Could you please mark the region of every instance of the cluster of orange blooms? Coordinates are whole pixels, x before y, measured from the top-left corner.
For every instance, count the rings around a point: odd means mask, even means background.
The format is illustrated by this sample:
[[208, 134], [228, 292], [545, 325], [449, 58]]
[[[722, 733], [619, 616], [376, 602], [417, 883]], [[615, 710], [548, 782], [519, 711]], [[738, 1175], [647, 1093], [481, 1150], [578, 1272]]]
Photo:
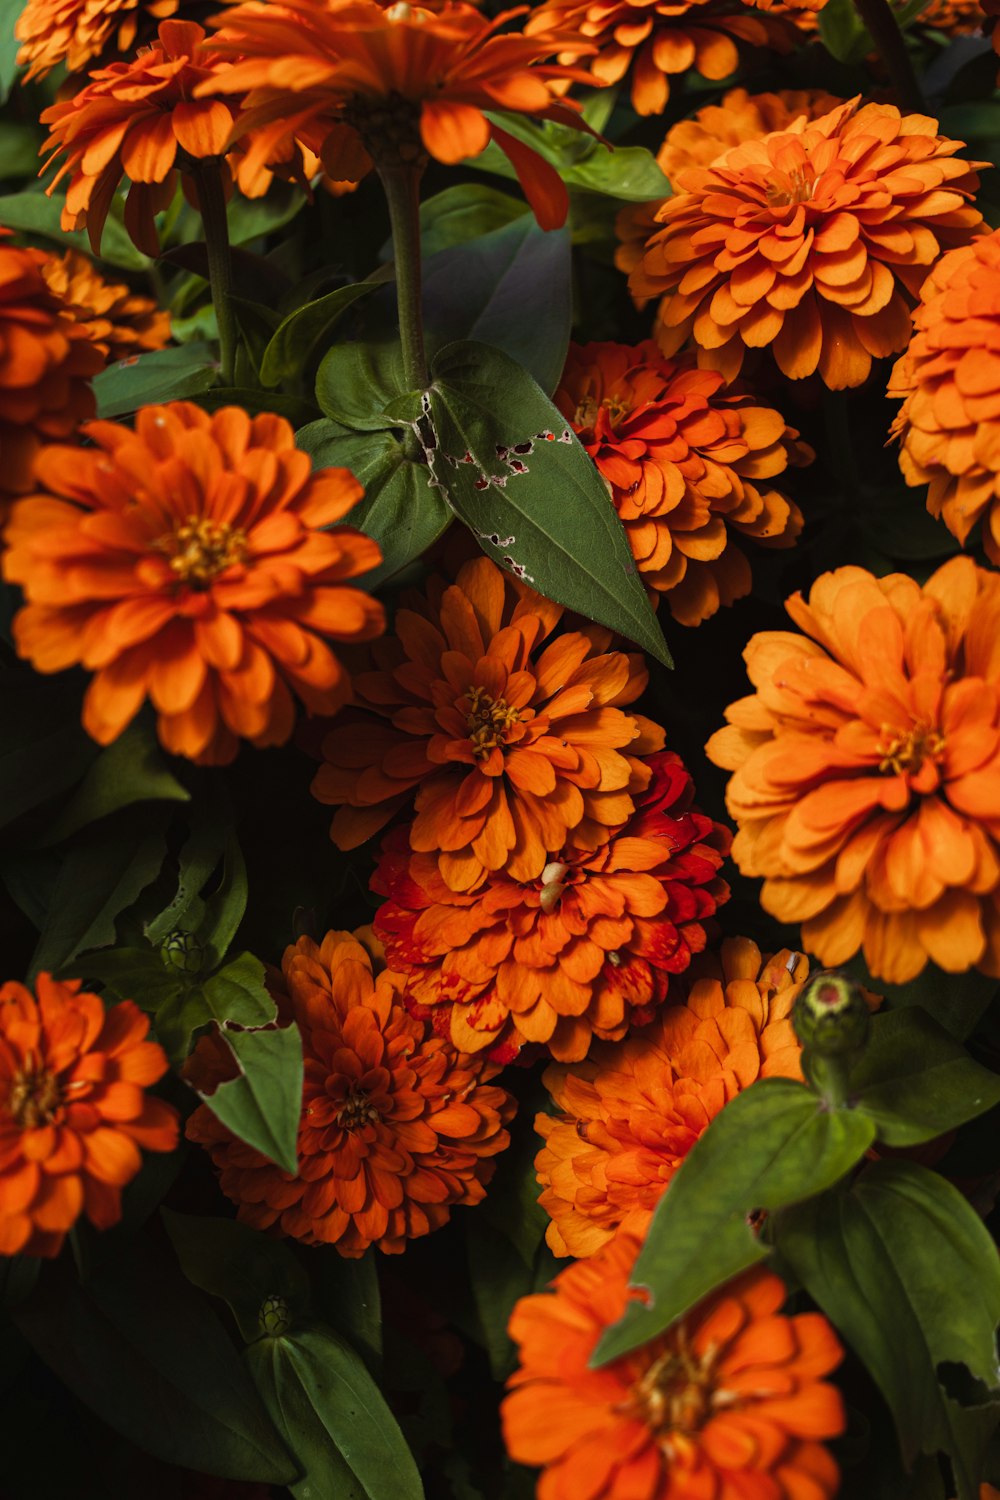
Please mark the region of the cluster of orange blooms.
[[[299, 710], [325, 721], [312, 788], [343, 851], [385, 834], [370, 885], [381, 901], [371, 928], [297, 940], [268, 980], [280, 1017], [302, 1035], [304, 1077], [294, 1174], [237, 1138], [210, 1109], [234, 1063], [216, 1035], [200, 1039], [184, 1073], [203, 1098], [187, 1125], [245, 1223], [358, 1258], [373, 1246], [393, 1255], [484, 1197], [516, 1107], [502, 1067], [547, 1058], [536, 1170], [553, 1253], [574, 1258], [547, 1293], [520, 1301], [509, 1326], [521, 1358], [502, 1411], [510, 1456], [542, 1468], [539, 1500], [832, 1500], [840, 1474], [825, 1445], [846, 1423], [831, 1373], [843, 1352], [825, 1317], [782, 1314], [783, 1283], [758, 1270], [723, 1288], [651, 1344], [596, 1371], [588, 1364], [603, 1330], [627, 1308], [630, 1270], [657, 1205], [688, 1152], [729, 1100], [760, 1077], [802, 1077], [790, 1012], [810, 972], [805, 953], [716, 938], [726, 856], [763, 883], [760, 901], [826, 965], [863, 955], [873, 975], [904, 983], [931, 963], [1000, 977], [1000, 575], [958, 556], [925, 581], [839, 567], [785, 606], [797, 629], [754, 634], [744, 654], [754, 693], [731, 704], [706, 753], [726, 771], [735, 838], [697, 806], [691, 775], [638, 705], [649, 682], [644, 658], [480, 555], [400, 595], [390, 629], [364, 578], [382, 561], [378, 545], [349, 523], [363, 489], [347, 469], [314, 469], [284, 417], [174, 402], [142, 408], [131, 425], [96, 419], [91, 380], [109, 362], [166, 345], [170, 319], [130, 287], [104, 282], [84, 256], [24, 249], [0, 240], [0, 572], [24, 594], [13, 624], [14, 649], [40, 673], [85, 669], [84, 728], [107, 746], [149, 705], [165, 750], [207, 766], [292, 739]], [[791, 471], [815, 458], [787, 417], [794, 382], [853, 389], [890, 355], [901, 472], [963, 545], [978, 526], [988, 559], [1000, 566], [1000, 231], [988, 233], [975, 202], [980, 167], [927, 116], [809, 91], [751, 96], [737, 88], [669, 131], [658, 156], [673, 196], [621, 211], [617, 260], [639, 305], [656, 299], [653, 340], [572, 345], [554, 400], [600, 472], [648, 592], [688, 628], [750, 592], [753, 547], [792, 548], [804, 526]], [[87, 230], [94, 250], [125, 180], [124, 225], [143, 252], [158, 254], [157, 217], [182, 189], [198, 208], [210, 177], [258, 196], [273, 178], [347, 182], [476, 158], [491, 142], [506, 154], [543, 229], [565, 221], [569, 196], [555, 168], [492, 117], [497, 110], [584, 129], [571, 84], [629, 82], [638, 113], [662, 113], [675, 76], [728, 77], [745, 47], [792, 48], [798, 7], [739, 0], [542, 0], [519, 31], [459, 0], [414, 7], [368, 0], [243, 0], [203, 26], [177, 16], [178, 0], [30, 0], [17, 26], [30, 76], [97, 65], [45, 112], [47, 157], [68, 180], [62, 226]], [[175, 1148], [177, 1111], [147, 1091], [168, 1068], [141, 1012], [41, 974], [34, 993], [14, 982], [0, 987], [0, 1254], [56, 1255], [80, 1214], [109, 1227], [145, 1151]]]

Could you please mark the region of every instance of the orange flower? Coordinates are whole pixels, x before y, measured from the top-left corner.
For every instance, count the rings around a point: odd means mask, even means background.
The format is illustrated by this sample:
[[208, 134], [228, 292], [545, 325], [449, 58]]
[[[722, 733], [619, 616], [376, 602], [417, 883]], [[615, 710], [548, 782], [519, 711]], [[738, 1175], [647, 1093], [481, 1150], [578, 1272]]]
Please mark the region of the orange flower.
[[121, 1190], [141, 1168], [141, 1150], [172, 1152], [178, 1141], [178, 1120], [172, 1106], [143, 1092], [167, 1071], [167, 1060], [160, 1046], [146, 1039], [150, 1022], [130, 999], [106, 1011], [99, 996], [82, 991], [79, 979], [60, 982], [43, 972], [36, 981], [37, 996], [17, 981], [0, 985], [0, 1255], [55, 1256], [81, 1212], [99, 1229], [109, 1228], [121, 1218]]
[[585, 1257], [603, 1248], [621, 1228], [642, 1238], [657, 1204], [684, 1157], [725, 1104], [759, 1077], [801, 1077], [800, 1049], [789, 1017], [809, 972], [806, 957], [785, 949], [763, 962], [759, 948], [748, 939], [732, 938], [722, 944], [721, 961], [706, 955], [696, 961], [697, 974], [684, 1004], [667, 1006], [650, 1025], [618, 1045], [595, 1045], [585, 1061], [567, 1066], [549, 1066], [543, 1078], [559, 1112], [537, 1114], [534, 1126], [546, 1143], [535, 1160], [541, 1203], [552, 1218], [545, 1237], [555, 1255]]
[[783, 18], [755, 13], [733, 0], [545, 0], [533, 10], [524, 30], [529, 35], [554, 29], [579, 36], [595, 45], [598, 52], [591, 65], [591, 84], [608, 85], [619, 83], [631, 68], [631, 103], [640, 116], [662, 114], [670, 96], [670, 78], [692, 70], [713, 82], [729, 77], [739, 66], [741, 46], [765, 46], [780, 53], [790, 51], [795, 41], [795, 28]]
[[757, 1269], [719, 1289], [662, 1336], [598, 1370], [588, 1364], [602, 1333], [623, 1315], [631, 1294], [627, 1282], [639, 1245], [624, 1234], [591, 1260], [570, 1265], [555, 1279], [550, 1293], [525, 1297], [516, 1304], [509, 1325], [510, 1336], [520, 1347], [520, 1367], [512, 1377], [501, 1411], [507, 1450], [516, 1462], [544, 1467], [537, 1489], [540, 1500], [742, 1500], [833, 1500], [840, 1484], [837, 1465], [820, 1441], [843, 1432], [846, 1417], [838, 1390], [821, 1379], [839, 1364], [843, 1351], [827, 1319], [818, 1313], [781, 1315], [786, 1288], [773, 1273]]
[[141, 23], [168, 18], [177, 11], [181, 0], [28, 0], [15, 25], [15, 36], [22, 44], [17, 58], [20, 65], [27, 65], [26, 80], [42, 77], [63, 62], [70, 73], [79, 72], [108, 48], [123, 54], [133, 49]]
[[85, 255], [68, 249], [62, 256], [38, 252], [40, 269], [47, 285], [65, 312], [83, 327], [108, 362], [124, 359], [140, 352], [162, 349], [170, 340], [170, 313], [160, 309], [152, 299], [133, 293], [127, 285], [106, 282]]
[[976, 0], [932, 0], [925, 10], [919, 13], [915, 23], [920, 27], [939, 31], [951, 36], [978, 34], [984, 30], [986, 21], [985, 7]]
[[37, 252], [10, 246], [5, 231], [0, 231], [0, 521], [5, 513], [5, 500], [31, 489], [35, 459], [44, 440], [70, 436], [80, 422], [94, 415], [95, 401], [88, 381], [103, 368], [103, 358], [84, 330], [64, 312], [42, 278]]
[[736, 774], [730, 779], [726, 804], [740, 827], [732, 852], [744, 874], [767, 876], [761, 896], [763, 907], [786, 923], [801, 922], [803, 943], [827, 965], [840, 964], [862, 947], [870, 972], [900, 984], [920, 973], [929, 958], [951, 973], [977, 967], [1000, 977], [1000, 655], [1000, 579], [965, 558], [951, 559], [922, 587], [904, 574], [877, 579], [861, 568], [845, 567], [817, 579], [807, 603], [797, 594], [785, 606], [806, 636], [774, 631], [753, 636], [744, 654], [756, 693], [727, 709], [729, 724], [708, 742], [709, 757]]
[[566, 59], [595, 50], [585, 37], [548, 31], [530, 38], [515, 32], [496, 33], [519, 11], [505, 12], [488, 21], [473, 5], [449, 0], [431, 8], [361, 0], [252, 0], [224, 13], [215, 45], [236, 59], [232, 69], [199, 87], [199, 94], [248, 90], [246, 125], [257, 133], [249, 154], [252, 162], [284, 149], [298, 135], [318, 154], [334, 180], [356, 180], [376, 165], [425, 161], [428, 155], [450, 166], [482, 152], [492, 139], [509, 158], [542, 227], [555, 228], [565, 220], [569, 198], [558, 174], [532, 150], [488, 119], [483, 111], [507, 111], [579, 126], [579, 103], [558, 97], [568, 81], [588, 78], [582, 71], [546, 61], [559, 49]]
[[234, 406], [209, 415], [192, 404], [177, 402], [139, 411], [135, 431], [106, 421], [86, 424], [87, 447], [50, 446], [38, 459], [38, 481], [46, 491], [15, 503], [5, 535], [4, 577], [22, 585], [27, 602], [13, 624], [17, 650], [41, 672], [56, 672], [78, 663], [95, 673], [84, 701], [83, 725], [101, 745], [116, 739], [149, 696], [159, 715], [160, 739], [170, 752], [215, 765], [233, 759], [241, 736], [259, 745], [283, 744], [292, 732], [294, 691], [312, 713], [330, 714], [350, 695], [347, 674], [324, 640], [367, 641], [383, 629], [383, 608], [365, 593], [341, 585], [379, 563], [377, 544], [348, 528], [325, 529], [345, 515], [361, 496], [361, 487], [343, 468], [312, 473], [308, 456], [296, 450], [290, 424], [268, 413], [252, 418]]
[[696, 369], [692, 360], [665, 361], [651, 340], [634, 348], [612, 343], [571, 346], [555, 402], [574, 428], [607, 484], [645, 584], [665, 597], [675, 619], [692, 627], [751, 590], [750, 564], [732, 539], [735, 533], [770, 547], [792, 546], [804, 520], [794, 502], [766, 483], [789, 465], [809, 463], [814, 455], [777, 411], [755, 403], [751, 397], [719, 394], [724, 382], [719, 372]]
[[505, 870], [514, 881], [533, 881], [568, 839], [593, 848], [634, 810], [630, 791], [644, 787], [650, 773], [634, 759], [662, 746], [664, 731], [624, 709], [643, 692], [648, 675], [640, 657], [607, 650], [612, 636], [598, 627], [564, 632], [544, 646], [564, 611], [509, 576], [483, 556], [464, 564], [452, 586], [437, 578], [395, 615], [395, 634], [374, 649], [378, 669], [355, 677], [355, 700], [369, 712], [333, 730], [323, 741], [324, 764], [311, 788], [320, 802], [338, 806], [330, 834], [340, 849], [363, 844], [415, 795], [416, 816], [410, 835], [415, 853], [435, 853], [442, 878], [455, 891], [473, 891], [491, 872]]
[[982, 543], [991, 562], [1000, 565], [1000, 230], [942, 257], [924, 284], [914, 318], [915, 332], [908, 348], [893, 370], [888, 395], [906, 399], [892, 426], [892, 434], [902, 439], [900, 464], [908, 485], [928, 485], [927, 506], [963, 544], [974, 526], [982, 519]]
[[[51, 130], [42, 150], [49, 153], [46, 168], [59, 156], [66, 157], [47, 191], [50, 195], [63, 176], [71, 175], [61, 220], [64, 231], [86, 228], [95, 254], [99, 253], [104, 224], [123, 176], [131, 181], [124, 210], [124, 224], [137, 247], [154, 258], [160, 250], [154, 215], [170, 206], [176, 190], [178, 165], [182, 163], [182, 186], [197, 209], [197, 191], [190, 176], [192, 163], [212, 163], [226, 154], [239, 106], [216, 99], [194, 98], [197, 84], [211, 80], [229, 67], [205, 38], [205, 30], [191, 21], [167, 20], [158, 27], [158, 43], [143, 49], [131, 62], [120, 61], [91, 73], [88, 83], [69, 98], [51, 105], [40, 117]], [[256, 172], [240, 171], [240, 186], [250, 197], [264, 191], [271, 177], [263, 162]]]
[[693, 338], [702, 365], [721, 370], [729, 381], [739, 372], [746, 347], [771, 347], [780, 370], [793, 380], [816, 372], [834, 390], [863, 383], [874, 358], [900, 352], [910, 336], [912, 305], [929, 268], [945, 248], [968, 242], [980, 229], [983, 217], [970, 201], [978, 186], [975, 164], [955, 156], [962, 144], [937, 135], [937, 123], [925, 115], [902, 115], [894, 106], [850, 102], [811, 122], [801, 116], [786, 129], [729, 149], [710, 166], [682, 168], [676, 177], [677, 193], [658, 210], [659, 228], [629, 282], [637, 297], [662, 296], [655, 335], [667, 356]]
[[311, 1244], [333, 1244], [342, 1255], [357, 1258], [372, 1244], [388, 1254], [403, 1251], [406, 1240], [424, 1235], [446, 1223], [453, 1205], [480, 1203], [494, 1168], [492, 1158], [509, 1143], [505, 1126], [514, 1112], [514, 1100], [491, 1081], [499, 1069], [458, 1053], [407, 1012], [401, 1000], [402, 977], [385, 970], [375, 975], [367, 949], [347, 932], [330, 932], [320, 945], [305, 937], [284, 953], [283, 970], [289, 1008], [301, 1031], [304, 1055], [303, 1107], [298, 1139], [299, 1174], [292, 1176], [231, 1135], [204, 1105], [188, 1120], [187, 1136], [207, 1147], [219, 1172], [222, 1189], [238, 1206], [240, 1220], [260, 1229], [273, 1229]]
[[635, 795], [636, 811], [596, 852], [568, 847], [532, 881], [522, 883], [507, 873], [496, 874], [474, 893], [451, 891], [439, 874], [433, 855], [410, 853], [405, 829], [390, 837], [371, 885], [388, 899], [376, 916], [375, 927], [392, 965], [407, 973], [406, 1000], [467, 1052], [489, 1047], [493, 1056], [506, 1062], [527, 1042], [542, 1043], [561, 1061], [584, 1057], [592, 1037], [620, 1039], [631, 1025], [647, 1020], [668, 995], [672, 980], [706, 944], [706, 923], [730, 893], [718, 875], [729, 833], [694, 807], [691, 778], [676, 755], [665, 753], [650, 758], [648, 789]]

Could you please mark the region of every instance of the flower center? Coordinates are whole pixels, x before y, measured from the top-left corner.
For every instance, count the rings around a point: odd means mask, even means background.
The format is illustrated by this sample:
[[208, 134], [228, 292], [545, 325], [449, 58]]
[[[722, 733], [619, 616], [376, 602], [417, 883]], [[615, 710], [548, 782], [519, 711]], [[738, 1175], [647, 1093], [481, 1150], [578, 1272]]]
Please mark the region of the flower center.
[[216, 522], [206, 517], [188, 516], [183, 524], [156, 541], [155, 547], [168, 556], [171, 568], [179, 581], [197, 589], [205, 589], [217, 575], [234, 564], [244, 562], [247, 554], [247, 538], [245, 533], [228, 522]]
[[352, 1130], [369, 1123], [377, 1122], [380, 1118], [379, 1112], [371, 1102], [368, 1095], [362, 1090], [352, 1086], [336, 1115], [336, 1121], [344, 1130]]
[[594, 429], [601, 409], [607, 413], [610, 426], [614, 429], [621, 420], [631, 412], [631, 405], [625, 398], [610, 396], [599, 402], [593, 394], [589, 393], [581, 398], [574, 413], [573, 424], [575, 429], [589, 431]]
[[669, 1448], [671, 1436], [687, 1436], [699, 1430], [709, 1418], [716, 1407], [733, 1405], [733, 1395], [717, 1387], [714, 1369], [716, 1350], [712, 1347], [700, 1358], [689, 1348], [681, 1329], [680, 1339], [665, 1350], [632, 1387], [629, 1407], [660, 1439], [662, 1445]]
[[467, 705], [466, 723], [474, 755], [478, 758], [485, 758], [495, 749], [506, 746], [508, 733], [520, 721], [517, 710], [509, 706], [503, 698], [495, 698], [481, 686], [468, 689], [466, 696]]
[[891, 726], [883, 726], [882, 737], [877, 747], [877, 752], [881, 757], [878, 769], [883, 774], [917, 774], [926, 759], [937, 761], [944, 752], [945, 740], [937, 731], [922, 723], [918, 723], [905, 733], [893, 733]]
[[37, 1129], [52, 1122], [62, 1102], [61, 1092], [56, 1077], [46, 1069], [36, 1066], [29, 1061], [27, 1067], [16, 1073], [8, 1096], [7, 1107], [16, 1124], [23, 1129]]
[[815, 179], [809, 166], [801, 166], [786, 172], [778, 173], [775, 179], [767, 184], [766, 193], [769, 206], [774, 208], [800, 204], [810, 199]]

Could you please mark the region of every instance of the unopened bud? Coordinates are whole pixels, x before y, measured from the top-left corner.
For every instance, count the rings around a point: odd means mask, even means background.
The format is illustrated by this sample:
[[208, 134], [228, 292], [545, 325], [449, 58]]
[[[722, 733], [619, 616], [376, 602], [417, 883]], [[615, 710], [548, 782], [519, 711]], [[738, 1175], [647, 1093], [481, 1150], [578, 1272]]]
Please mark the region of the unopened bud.
[[290, 1311], [286, 1299], [277, 1295], [267, 1296], [261, 1305], [258, 1315], [258, 1325], [262, 1335], [279, 1336], [285, 1333], [291, 1325]]
[[193, 975], [200, 973], [204, 962], [204, 951], [194, 934], [175, 929], [163, 939], [159, 949], [161, 960], [166, 967], [180, 974]]
[[846, 976], [833, 972], [821, 972], [813, 977], [803, 989], [794, 1007], [792, 1019], [796, 1034], [805, 1049], [819, 1056], [834, 1057], [856, 1052], [864, 1046], [870, 1026], [870, 1014], [861, 988]]

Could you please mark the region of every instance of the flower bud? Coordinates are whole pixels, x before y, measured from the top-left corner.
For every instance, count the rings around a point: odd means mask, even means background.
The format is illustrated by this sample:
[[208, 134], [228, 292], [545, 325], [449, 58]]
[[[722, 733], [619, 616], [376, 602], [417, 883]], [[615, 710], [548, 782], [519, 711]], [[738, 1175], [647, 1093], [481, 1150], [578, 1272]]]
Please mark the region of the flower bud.
[[159, 950], [161, 960], [167, 968], [184, 975], [196, 975], [200, 973], [204, 962], [204, 950], [194, 934], [176, 929], [162, 940]]
[[864, 1046], [870, 1025], [870, 1014], [861, 988], [849, 978], [836, 972], [819, 972], [803, 989], [795, 1005], [792, 1018], [796, 1034], [805, 1049], [820, 1056], [834, 1057], [856, 1052]]
[[258, 1315], [258, 1324], [261, 1335], [279, 1336], [287, 1332], [291, 1324], [291, 1316], [287, 1301], [279, 1295], [272, 1295], [267, 1297], [261, 1305]]

